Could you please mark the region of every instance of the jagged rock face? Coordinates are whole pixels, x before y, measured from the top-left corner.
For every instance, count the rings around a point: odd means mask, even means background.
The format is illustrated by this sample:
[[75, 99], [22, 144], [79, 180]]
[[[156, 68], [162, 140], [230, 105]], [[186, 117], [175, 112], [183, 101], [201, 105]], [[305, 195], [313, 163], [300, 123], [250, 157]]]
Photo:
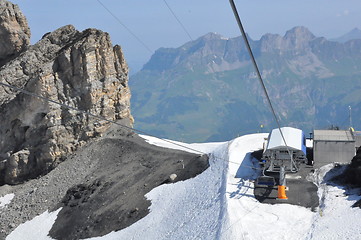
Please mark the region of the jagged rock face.
[[9, 2], [4, 0], [0, 0], [0, 64], [9, 57], [13, 56], [22, 51], [29, 45], [30, 41], [30, 30], [26, 19], [19, 9], [18, 6]]
[[[73, 26], [68, 25], [46, 35], [36, 44], [15, 59], [9, 62], [0, 69], [0, 77], [1, 81], [71, 107], [112, 120], [124, 119], [131, 125], [133, 120], [130, 111], [130, 91], [128, 85], [128, 68], [121, 50], [120, 46], [113, 47], [108, 34], [92, 28], [79, 33]], [[82, 112], [70, 109], [60, 105], [1, 86], [0, 91], [0, 120], [1, 124], [0, 133], [0, 184], [13, 184], [45, 173], [50, 170], [68, 155], [84, 144], [88, 140], [99, 136], [107, 130], [110, 125], [109, 123], [92, 117]]]

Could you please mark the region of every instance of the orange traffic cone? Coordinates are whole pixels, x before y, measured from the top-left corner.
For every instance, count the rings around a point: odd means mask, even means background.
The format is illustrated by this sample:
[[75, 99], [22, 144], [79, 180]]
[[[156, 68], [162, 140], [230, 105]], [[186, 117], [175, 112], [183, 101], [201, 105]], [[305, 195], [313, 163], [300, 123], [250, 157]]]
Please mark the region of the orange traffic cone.
[[283, 200], [288, 200], [288, 197], [286, 195], [286, 186], [280, 185], [278, 187], [278, 199]]

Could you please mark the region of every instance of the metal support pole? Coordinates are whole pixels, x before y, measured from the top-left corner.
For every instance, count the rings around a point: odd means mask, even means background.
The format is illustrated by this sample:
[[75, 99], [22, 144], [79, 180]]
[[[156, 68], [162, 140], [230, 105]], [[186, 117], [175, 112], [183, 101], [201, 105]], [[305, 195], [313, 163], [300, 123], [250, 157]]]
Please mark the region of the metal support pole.
[[280, 174], [278, 190], [278, 195], [277, 199], [280, 200], [287, 200], [288, 198], [286, 194], [286, 183], [285, 172], [285, 168], [283, 164], [280, 169]]
[[280, 173], [279, 177], [280, 175], [279, 181], [279, 185], [286, 186], [285, 170], [285, 167], [282, 165], [280, 169]]

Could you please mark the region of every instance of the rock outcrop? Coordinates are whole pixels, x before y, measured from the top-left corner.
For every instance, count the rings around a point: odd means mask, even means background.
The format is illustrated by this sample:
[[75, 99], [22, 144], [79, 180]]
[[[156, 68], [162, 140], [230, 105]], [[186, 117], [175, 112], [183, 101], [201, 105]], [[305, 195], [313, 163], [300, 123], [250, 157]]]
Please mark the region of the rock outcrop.
[[[88, 116], [85, 112], [115, 121], [122, 119], [131, 125], [133, 120], [130, 111], [130, 91], [128, 85], [128, 67], [125, 61], [121, 48], [117, 46], [113, 47], [108, 34], [96, 29], [88, 29], [82, 32], [77, 31], [73, 26], [68, 25], [46, 35], [38, 42], [0, 68], [0, 81], [54, 101], [50, 102], [43, 99], [28, 95], [3, 86], [0, 87], [0, 184], [15, 184], [29, 178], [33, 178], [46, 173], [52, 169], [60, 162], [90, 139], [100, 136], [108, 129], [111, 123]], [[72, 110], [63, 105], [72, 106]], [[59, 102], [64, 106], [54, 103]]]
[[335, 177], [335, 180], [340, 182], [343, 184], [351, 185], [353, 187], [360, 188], [361, 186], [361, 148], [359, 148], [356, 154], [353, 158], [351, 162], [340, 176]]
[[28, 46], [30, 42], [30, 30], [26, 19], [19, 9], [18, 6], [9, 2], [4, 0], [0, 0], [0, 67], [5, 60], [15, 56], [19, 53], [25, 50]]

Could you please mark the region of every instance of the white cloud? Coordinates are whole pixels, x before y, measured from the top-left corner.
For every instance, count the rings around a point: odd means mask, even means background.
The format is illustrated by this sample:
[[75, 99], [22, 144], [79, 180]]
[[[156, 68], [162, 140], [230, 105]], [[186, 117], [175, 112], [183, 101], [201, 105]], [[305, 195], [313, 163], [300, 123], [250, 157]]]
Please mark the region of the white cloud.
[[347, 9], [343, 10], [343, 11], [336, 14], [337, 17], [348, 16], [350, 12], [348, 9]]

